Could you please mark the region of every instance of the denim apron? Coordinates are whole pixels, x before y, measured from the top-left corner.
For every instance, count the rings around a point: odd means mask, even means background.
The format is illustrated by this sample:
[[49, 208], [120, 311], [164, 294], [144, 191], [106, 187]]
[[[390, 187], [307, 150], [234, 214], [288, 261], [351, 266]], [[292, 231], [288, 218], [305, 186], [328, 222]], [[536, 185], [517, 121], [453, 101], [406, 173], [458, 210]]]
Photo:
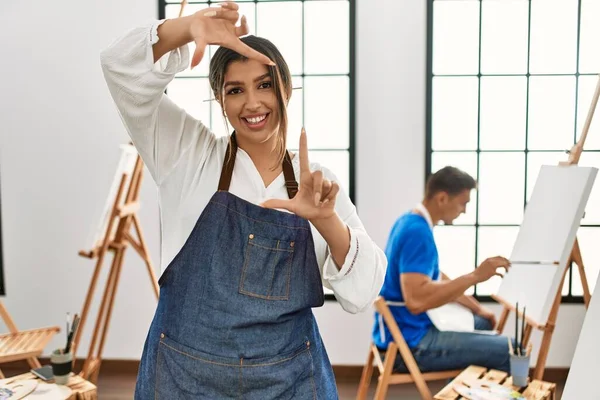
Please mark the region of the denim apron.
[[[160, 297], [144, 346], [136, 384], [135, 399], [257, 399], [338, 399], [334, 375], [311, 308], [324, 305], [324, 294], [309, 221], [296, 215], [255, 205], [228, 192], [233, 170], [237, 148], [234, 131], [226, 153], [218, 188], [197, 221], [187, 241], [159, 279]], [[283, 168], [289, 198], [293, 198], [298, 189], [290, 157], [286, 151]]]

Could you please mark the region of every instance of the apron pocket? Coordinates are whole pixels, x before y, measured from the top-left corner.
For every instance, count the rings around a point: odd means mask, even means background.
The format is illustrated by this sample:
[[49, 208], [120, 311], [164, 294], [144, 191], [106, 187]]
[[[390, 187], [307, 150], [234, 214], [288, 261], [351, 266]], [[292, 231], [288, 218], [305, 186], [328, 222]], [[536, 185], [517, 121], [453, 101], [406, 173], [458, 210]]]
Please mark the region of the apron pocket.
[[161, 334], [157, 357], [155, 397], [156, 400], [203, 399], [240, 399], [240, 364], [234, 360], [215, 357], [198, 351], [175, 341]]
[[292, 260], [294, 252], [294, 242], [266, 238], [258, 236], [254, 234], [250, 234], [248, 238], [239, 288], [240, 293], [269, 300], [289, 300], [291, 274]]
[[310, 344], [308, 341], [291, 352], [267, 359], [253, 360], [244, 360], [242, 370], [243, 400], [291, 400], [312, 400], [317, 399], [317, 391], [314, 376], [314, 367]]
[[306, 341], [291, 351], [270, 357], [255, 359], [246, 359], [228, 358], [207, 354], [179, 343], [161, 334], [157, 358], [155, 398], [159, 400], [166, 399], [172, 400], [185, 399], [214, 399], [275, 400], [292, 399], [303, 400], [316, 399], [316, 389], [310, 343]]

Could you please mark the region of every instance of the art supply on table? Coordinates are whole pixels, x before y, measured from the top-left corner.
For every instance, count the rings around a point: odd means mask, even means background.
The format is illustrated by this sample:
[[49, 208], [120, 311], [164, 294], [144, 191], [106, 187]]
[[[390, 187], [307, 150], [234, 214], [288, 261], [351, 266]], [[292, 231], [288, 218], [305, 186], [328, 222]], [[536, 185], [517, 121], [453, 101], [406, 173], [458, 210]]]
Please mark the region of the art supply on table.
[[30, 370], [31, 374], [32, 373], [39, 378], [45, 381], [49, 381], [53, 379], [54, 378], [53, 374], [52, 367], [51, 365], [46, 365], [39, 368], [35, 368]]
[[67, 331], [67, 340], [66, 345], [64, 351], [64, 353], [69, 353], [70, 351], [74, 336], [78, 328], [80, 320], [79, 314], [75, 314], [74, 319], [69, 331]]
[[72, 353], [64, 353], [62, 349], [56, 349], [51, 355], [50, 360], [55, 383], [61, 385], [65, 385], [68, 383], [69, 377], [72, 371]]
[[77, 331], [80, 319], [78, 314], [75, 314], [72, 321], [68, 312], [67, 315], [67, 329], [66, 333], [67, 335], [65, 347], [57, 349], [52, 353], [50, 358], [53, 377], [56, 384], [65, 385], [68, 383], [69, 377], [72, 371], [72, 366], [73, 356], [71, 352], [71, 347], [74, 335]]
[[41, 399], [46, 400], [63, 400], [71, 398], [73, 390], [67, 386], [50, 383], [40, 382], [35, 391], [26, 397], [25, 400]]
[[467, 380], [454, 384], [453, 389], [460, 395], [465, 398], [472, 400], [527, 400], [522, 394], [515, 390], [487, 380], [476, 379], [474, 380]]
[[527, 387], [529, 379], [530, 357], [529, 355], [519, 355], [511, 354], [510, 359], [510, 374], [512, 378], [513, 385], [519, 387]]
[[[526, 307], [523, 308], [523, 314], [521, 320], [519, 317], [519, 304], [517, 301], [515, 312], [515, 327], [514, 344], [514, 348], [509, 338], [509, 353], [513, 355], [523, 356], [526, 355], [524, 345], [526, 326]], [[520, 335], [519, 332], [519, 327], [521, 327]]]
[[2, 387], [0, 387], [0, 400], [5, 400], [10, 399], [10, 398], [14, 393], [11, 389]]
[[0, 385], [0, 400], [14, 400], [23, 399], [34, 391], [38, 385], [39, 381], [35, 379], [28, 379], [24, 380], [12, 381], [8, 383]]
[[[515, 313], [515, 326], [514, 347], [510, 338], [508, 338], [510, 359], [510, 374], [513, 380], [513, 384], [516, 386], [523, 387], [528, 385], [531, 343], [526, 350], [524, 346], [525, 318], [526, 320], [526, 307], [523, 308], [523, 315], [521, 320], [519, 320], [519, 307], [517, 302]], [[519, 336], [519, 325], [521, 328], [521, 332]]]
[[526, 312], [526, 307], [524, 307], [523, 310], [523, 316], [521, 324], [521, 335], [520, 339], [519, 348], [521, 355], [525, 355], [523, 345], [525, 328]]
[[71, 330], [71, 323], [72, 323], [70, 314], [71, 313], [67, 312], [66, 321], [66, 328], [65, 332], [66, 332], [68, 336], [68, 334]]

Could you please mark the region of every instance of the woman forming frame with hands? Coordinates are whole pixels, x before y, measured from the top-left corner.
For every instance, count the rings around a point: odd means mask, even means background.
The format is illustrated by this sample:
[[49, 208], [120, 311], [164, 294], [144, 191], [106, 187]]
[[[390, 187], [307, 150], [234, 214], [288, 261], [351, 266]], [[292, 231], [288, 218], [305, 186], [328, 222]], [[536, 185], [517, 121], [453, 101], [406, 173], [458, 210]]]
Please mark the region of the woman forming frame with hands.
[[[349, 198], [340, 188], [332, 171], [309, 161], [306, 132], [301, 132], [298, 156], [287, 151], [287, 106], [292, 92], [289, 68], [277, 48], [269, 40], [250, 35], [245, 17], [240, 18], [236, 3], [224, 3], [184, 17], [158, 21], [130, 30], [100, 54], [106, 81], [125, 127], [158, 187], [161, 216], [161, 268], [159, 302], [145, 342], [136, 387], [135, 399], [233, 398], [256, 399], [338, 399], [335, 378], [311, 308], [324, 305], [323, 285], [331, 289], [344, 310], [354, 314], [368, 309], [381, 288], [387, 263], [384, 253], [367, 234]], [[176, 74], [189, 66], [188, 42], [197, 45], [190, 67], [199, 65], [207, 45], [220, 45], [210, 63], [209, 81], [215, 97], [234, 131], [227, 137], [216, 137], [206, 126], [173, 103], [163, 92]]]

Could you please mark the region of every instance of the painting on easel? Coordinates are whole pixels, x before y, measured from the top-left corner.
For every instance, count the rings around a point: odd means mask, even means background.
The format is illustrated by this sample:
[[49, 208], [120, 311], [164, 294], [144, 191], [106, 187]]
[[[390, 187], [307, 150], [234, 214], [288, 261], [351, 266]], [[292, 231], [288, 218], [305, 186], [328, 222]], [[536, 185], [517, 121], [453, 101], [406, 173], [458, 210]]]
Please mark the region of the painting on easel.
[[[86, 243], [86, 248], [92, 251], [101, 246], [107, 232], [109, 221], [119, 188], [122, 177], [126, 173], [126, 177], [125, 187], [128, 187], [134, 170], [138, 154], [135, 148], [132, 144], [124, 144], [120, 146], [121, 152], [120, 158], [113, 179], [110, 189], [97, 225], [90, 234]], [[118, 207], [122, 206], [125, 200], [125, 195], [118, 202]], [[115, 223], [109, 237], [114, 237], [114, 232], [117, 227]]]

